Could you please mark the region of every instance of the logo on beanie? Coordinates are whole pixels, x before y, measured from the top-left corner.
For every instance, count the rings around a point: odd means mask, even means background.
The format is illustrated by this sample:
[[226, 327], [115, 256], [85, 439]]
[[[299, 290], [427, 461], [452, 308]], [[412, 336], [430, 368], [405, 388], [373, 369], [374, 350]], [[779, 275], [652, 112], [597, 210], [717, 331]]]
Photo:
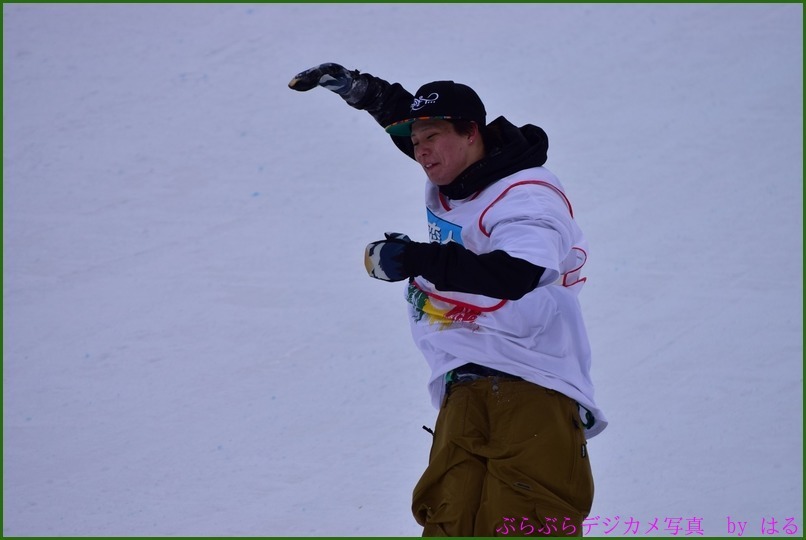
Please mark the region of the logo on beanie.
[[420, 110], [427, 105], [435, 103], [440, 96], [436, 92], [430, 94], [427, 98], [420, 96], [418, 99], [416, 96], [411, 106], [412, 111]]

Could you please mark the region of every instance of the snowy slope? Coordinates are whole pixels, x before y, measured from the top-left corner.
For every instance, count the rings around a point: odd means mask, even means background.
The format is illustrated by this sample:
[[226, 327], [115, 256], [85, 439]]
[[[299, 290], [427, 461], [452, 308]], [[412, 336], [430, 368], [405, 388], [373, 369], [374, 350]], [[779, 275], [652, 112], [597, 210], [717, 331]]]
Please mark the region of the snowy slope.
[[410, 340], [400, 286], [367, 279], [361, 261], [364, 245], [391, 230], [425, 241], [421, 170], [394, 148], [372, 119], [322, 89], [299, 95], [285, 86], [295, 72], [328, 60], [403, 83], [410, 90], [429, 80], [450, 78], [473, 86], [486, 102], [489, 116], [542, 125], [551, 138], [548, 166], [562, 179], [593, 249], [582, 299], [593, 347], [597, 398], [612, 424], [589, 444], [597, 489], [590, 534], [615, 536], [638, 520], [637, 535], [672, 535], [676, 517], [685, 532], [724, 535], [729, 522], [745, 521], [749, 536], [775, 518], [780, 536], [789, 517], [803, 533], [802, 464], [802, 5], [518, 5], [3, 4], [3, 531], [5, 535], [419, 535], [409, 511], [410, 492], [427, 460], [430, 438], [419, 426], [435, 421], [425, 388], [428, 370]]

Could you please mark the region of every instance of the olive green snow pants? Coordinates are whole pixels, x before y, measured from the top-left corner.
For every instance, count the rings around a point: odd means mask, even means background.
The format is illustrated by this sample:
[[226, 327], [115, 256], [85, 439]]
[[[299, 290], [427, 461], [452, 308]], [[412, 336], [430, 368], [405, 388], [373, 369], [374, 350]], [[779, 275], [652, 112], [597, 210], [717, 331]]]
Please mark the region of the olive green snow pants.
[[582, 523], [590, 510], [593, 498], [593, 482], [584, 434], [576, 402], [562, 394], [522, 380], [484, 378], [475, 381], [457, 383], [452, 386], [438, 415], [428, 467], [414, 489], [412, 510], [417, 522], [424, 527], [423, 536], [583, 536]]

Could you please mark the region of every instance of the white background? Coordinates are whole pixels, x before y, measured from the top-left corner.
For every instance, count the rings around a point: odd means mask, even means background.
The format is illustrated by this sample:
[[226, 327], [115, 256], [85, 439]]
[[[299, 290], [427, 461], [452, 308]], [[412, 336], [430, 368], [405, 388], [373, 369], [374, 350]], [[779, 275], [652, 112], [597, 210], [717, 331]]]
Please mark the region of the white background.
[[436, 419], [425, 388], [428, 372], [409, 336], [401, 285], [369, 280], [362, 265], [364, 245], [393, 230], [427, 241], [421, 169], [397, 150], [370, 117], [322, 88], [299, 94], [286, 88], [294, 73], [329, 60], [401, 83], [411, 91], [430, 80], [451, 79], [474, 86], [487, 105], [490, 120], [502, 114], [516, 124], [540, 124], [551, 137], [548, 166], [561, 178], [592, 248], [582, 302], [593, 346], [596, 396], [612, 424], [589, 444], [596, 485], [591, 535], [624, 535], [630, 520], [641, 523], [633, 536], [671, 535], [675, 517], [685, 533], [727, 534], [728, 520], [747, 522], [745, 536], [793, 518], [802, 534], [802, 5], [152, 5], [3, 5], [3, 14], [3, 531], [5, 535], [420, 535], [409, 510], [411, 490], [426, 464], [431, 437], [420, 428]]

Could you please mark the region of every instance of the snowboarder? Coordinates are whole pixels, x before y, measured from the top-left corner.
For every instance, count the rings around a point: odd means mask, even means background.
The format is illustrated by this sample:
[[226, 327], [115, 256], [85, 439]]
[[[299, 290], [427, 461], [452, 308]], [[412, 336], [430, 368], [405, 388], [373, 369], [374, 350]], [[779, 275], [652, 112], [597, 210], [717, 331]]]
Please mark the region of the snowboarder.
[[472, 88], [452, 81], [434, 81], [421, 86], [413, 96], [400, 85], [329, 62], [301, 72], [292, 79], [288, 87], [301, 92], [320, 86], [339, 94], [351, 107], [369, 112], [401, 151], [421, 165], [427, 178], [425, 193], [429, 242], [415, 242], [402, 233], [390, 233], [366, 246], [365, 265], [370, 277], [392, 282], [408, 280], [406, 294], [412, 334], [431, 369], [429, 388], [433, 404], [439, 409], [428, 466], [414, 489], [412, 511], [425, 536], [580, 535], [593, 500], [593, 485], [586, 440], [603, 430], [608, 422], [595, 402], [590, 372], [591, 352], [577, 296], [585, 281], [580, 272], [587, 258], [587, 244], [560, 181], [545, 166], [549, 141], [543, 129], [528, 124], [518, 128], [502, 116], [487, 124], [485, 105]]

